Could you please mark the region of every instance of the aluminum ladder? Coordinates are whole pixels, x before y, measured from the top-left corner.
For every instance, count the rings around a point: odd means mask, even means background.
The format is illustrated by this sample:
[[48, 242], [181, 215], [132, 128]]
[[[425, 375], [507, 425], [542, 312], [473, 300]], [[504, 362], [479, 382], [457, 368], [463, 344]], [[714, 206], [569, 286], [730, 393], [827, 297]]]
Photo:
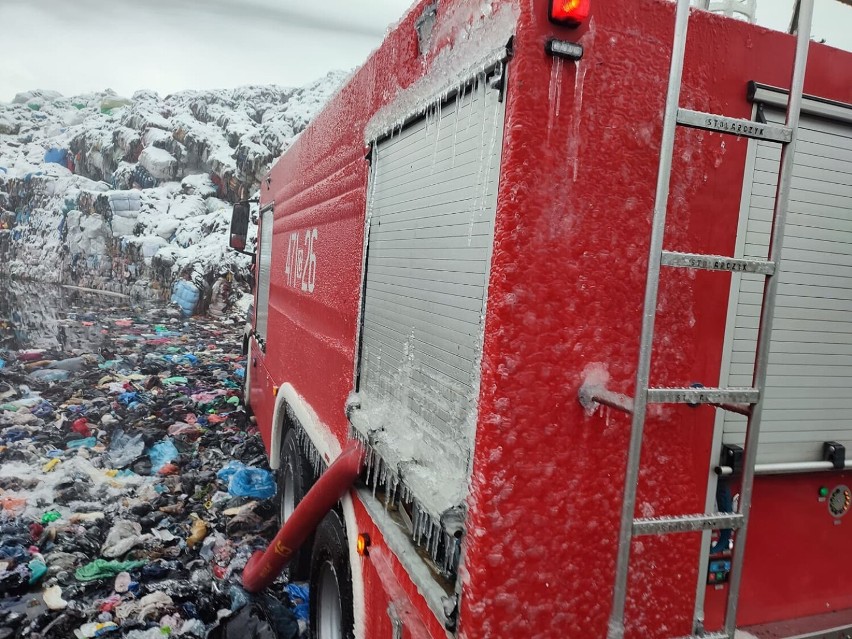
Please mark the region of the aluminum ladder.
[[[736, 528], [737, 532], [730, 574], [724, 630], [718, 632], [689, 635], [709, 639], [734, 639], [736, 620], [762, 410], [761, 399], [766, 378], [770, 341], [778, 282], [777, 276], [785, 227], [809, 42], [814, 0], [803, 0], [785, 125], [765, 124], [679, 108], [679, 102], [691, 0], [677, 0], [673, 46], [664, 117], [649, 254], [639, 358], [637, 363], [634, 405], [623, 409], [633, 413], [619, 536], [613, 600], [607, 639], [623, 639], [624, 621], [631, 543], [635, 536]], [[768, 260], [737, 259], [721, 256], [684, 253], [662, 250], [676, 129], [678, 125], [780, 143], [782, 147]], [[762, 274], [766, 277], [759, 326], [752, 388], [650, 388], [649, 378], [661, 266], [728, 272], [736, 271]], [[704, 513], [652, 518], [634, 518], [643, 433], [648, 403], [671, 403], [706, 404], [748, 415], [738, 512]], [[703, 633], [703, 628], [696, 627], [693, 633]]]

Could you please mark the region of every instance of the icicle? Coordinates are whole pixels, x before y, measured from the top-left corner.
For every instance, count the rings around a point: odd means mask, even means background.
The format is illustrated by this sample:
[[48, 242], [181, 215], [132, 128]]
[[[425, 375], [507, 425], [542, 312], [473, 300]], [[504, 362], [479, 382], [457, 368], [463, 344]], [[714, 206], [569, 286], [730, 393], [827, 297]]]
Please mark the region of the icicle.
[[476, 100], [476, 96], [479, 84], [479, 75], [477, 75], [473, 82], [470, 92], [470, 107], [467, 120], [466, 129], [470, 128], [472, 116], [474, 111], [473, 105]]
[[577, 61], [575, 70], [574, 107], [574, 111], [572, 120], [573, 124], [573, 134], [571, 137], [569, 157], [573, 158], [573, 181], [577, 181], [579, 161], [579, 142], [583, 95], [583, 88], [585, 76], [588, 69], [588, 64], [583, 64], [582, 61]]
[[412, 529], [412, 539], [416, 541], [417, 532], [420, 520], [420, 511], [416, 503], [413, 508], [414, 519]]
[[492, 159], [494, 155], [498, 133], [497, 121], [500, 109], [500, 103], [496, 102], [492, 121], [491, 132], [487, 155], [482, 159], [486, 166], [484, 178], [479, 195], [479, 204], [478, 217], [481, 218], [485, 210], [487, 202], [488, 191], [491, 179], [492, 165]]
[[563, 58], [556, 58], [556, 75], [557, 83], [556, 94], [555, 115], [557, 119], [560, 114], [560, 110], [562, 90], [561, 75], [562, 70], [563, 66]]
[[382, 462], [380, 458], [377, 459], [375, 474], [373, 478], [372, 489], [372, 495], [374, 499], [376, 496], [376, 490], [378, 483], [377, 479], [380, 472], [380, 467], [381, 469]]
[[547, 131], [548, 141], [555, 123], [556, 109], [556, 99], [559, 84], [562, 65], [560, 58], [554, 58], [552, 62], [548, 94], [548, 110], [549, 108]]
[[440, 140], [443, 110], [441, 101], [436, 105], [436, 132], [430, 171], [430, 176], [434, 174]]
[[366, 480], [368, 487], [370, 484], [370, 479], [371, 473], [373, 466], [373, 454], [372, 449], [369, 449], [367, 453], [366, 466]]
[[451, 153], [451, 167], [454, 169], [455, 165], [456, 147], [459, 123], [460, 117], [461, 105], [463, 97], [463, 91], [461, 88], [456, 96], [454, 116], [454, 125], [452, 146]]
[[396, 483], [393, 477], [389, 478], [388, 488], [385, 495], [385, 509], [387, 509], [394, 504], [394, 498]]
[[[480, 186], [484, 167], [485, 157], [485, 146], [484, 141], [486, 128], [488, 123], [488, 118], [483, 116], [480, 132], [480, 154], [475, 188], [476, 192], [471, 206], [467, 241], [469, 247], [472, 242], [472, 235], [479, 204]], [[479, 83], [479, 75], [477, 78], [478, 86], [481, 86], [482, 90], [481, 98], [484, 104], [486, 96], [486, 84], [484, 74], [482, 74], [482, 81]], [[496, 132], [492, 128], [492, 135]]]

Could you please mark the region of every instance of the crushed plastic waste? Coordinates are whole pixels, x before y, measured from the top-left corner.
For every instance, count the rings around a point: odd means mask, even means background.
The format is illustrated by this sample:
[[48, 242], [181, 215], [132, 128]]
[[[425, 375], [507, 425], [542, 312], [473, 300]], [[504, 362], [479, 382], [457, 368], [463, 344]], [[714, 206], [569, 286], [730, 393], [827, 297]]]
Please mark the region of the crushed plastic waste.
[[62, 321], [64, 341], [28, 343], [15, 334], [15, 349], [0, 337], [0, 469], [0, 629], [10, 629], [1, 637], [159, 639], [165, 636], [276, 639], [305, 636], [306, 593], [279, 585], [258, 596], [248, 595], [240, 586], [240, 574], [253, 550], [266, 547], [275, 530], [275, 484], [258, 431], [239, 401], [245, 362], [239, 351], [242, 320], [196, 318], [187, 322], [179, 309], [158, 307], [147, 310], [120, 307], [86, 308], [67, 313]]

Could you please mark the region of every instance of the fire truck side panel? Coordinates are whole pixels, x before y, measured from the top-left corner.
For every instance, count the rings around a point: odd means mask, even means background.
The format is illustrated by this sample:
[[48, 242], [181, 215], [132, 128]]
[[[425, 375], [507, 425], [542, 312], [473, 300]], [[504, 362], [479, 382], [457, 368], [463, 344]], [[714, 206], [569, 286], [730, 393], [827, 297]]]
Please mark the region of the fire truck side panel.
[[[531, 627], [538, 636], [605, 637], [610, 601], [630, 418], [604, 408], [589, 418], [577, 403], [577, 390], [585, 378], [607, 381], [612, 389], [632, 396], [656, 172], [673, 18], [670, 2], [596, 3], [590, 23], [572, 32], [547, 24], [545, 1], [524, 12], [510, 69], [503, 170], [495, 234], [465, 565], [468, 575], [462, 600], [462, 634], [468, 637], [522, 634]], [[674, 250], [733, 255], [748, 141], [718, 134], [680, 130], [677, 137], [665, 247]], [[681, 105], [748, 119], [753, 106], [745, 99], [747, 80], [788, 85], [794, 45], [791, 37], [700, 13], [692, 21]], [[718, 384], [730, 275], [667, 269], [662, 278], [652, 374], [652, 385]], [[709, 470], [720, 452], [710, 448], [714, 419], [713, 409], [665, 406], [652, 411], [647, 422], [637, 517], [703, 512]], [[627, 616], [628, 636], [676, 636], [691, 633], [698, 564], [698, 533], [637, 540], [633, 545]], [[790, 511], [780, 498], [784, 491], [812, 490], [807, 478], [759, 479], [740, 619], [744, 623], [819, 611], [814, 598], [803, 595], [784, 610], [780, 604], [791, 592], [789, 581], [777, 581], [778, 567], [756, 574], [779, 559], [772, 549]], [[849, 102], [852, 70], [849, 55], [814, 44], [806, 92]], [[839, 533], [826, 547], [811, 543], [798, 551], [820, 567], [821, 588], [840, 594], [832, 605], [846, 605], [849, 571], [835, 570], [834, 556], [842, 552]], [[544, 54], [544, 40], [553, 33], [585, 45], [585, 57], [577, 64], [556, 61]], [[809, 507], [794, 512], [814, 526], [826, 526], [825, 516]], [[764, 489], [765, 481], [779, 482], [780, 491]], [[750, 599], [751, 584], [759, 585], [761, 595]], [[719, 602], [714, 589], [710, 609]]]

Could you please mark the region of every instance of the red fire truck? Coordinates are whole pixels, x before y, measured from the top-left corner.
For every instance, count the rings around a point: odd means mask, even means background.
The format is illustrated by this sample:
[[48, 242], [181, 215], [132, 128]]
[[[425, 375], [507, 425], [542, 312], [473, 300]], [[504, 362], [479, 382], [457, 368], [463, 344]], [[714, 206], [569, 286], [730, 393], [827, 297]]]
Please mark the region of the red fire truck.
[[[282, 521], [291, 520], [311, 496], [324, 491], [329, 510], [298, 550], [275, 543], [293, 579], [310, 580], [313, 636], [384, 638], [492, 638], [852, 637], [852, 524], [848, 448], [852, 443], [852, 54], [703, 11], [665, 0], [420, 0], [269, 172], [260, 189], [254, 319], [248, 346], [246, 392], [278, 476]], [[328, 469], [357, 441], [359, 479], [330, 497]], [[235, 206], [232, 245], [244, 247], [248, 207]], [[790, 79], [793, 67], [804, 77], [803, 96]]]

